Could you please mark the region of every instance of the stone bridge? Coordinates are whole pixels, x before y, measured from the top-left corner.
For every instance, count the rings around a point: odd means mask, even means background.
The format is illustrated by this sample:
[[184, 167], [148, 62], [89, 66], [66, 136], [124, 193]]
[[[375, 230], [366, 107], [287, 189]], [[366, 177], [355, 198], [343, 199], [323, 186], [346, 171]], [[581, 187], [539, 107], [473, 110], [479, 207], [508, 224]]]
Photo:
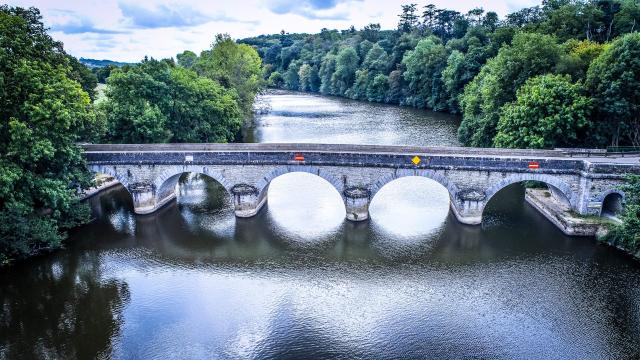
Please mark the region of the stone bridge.
[[619, 189], [627, 173], [640, 173], [640, 156], [607, 156], [605, 152], [576, 150], [531, 150], [354, 145], [292, 144], [178, 144], [111, 145], [89, 144], [83, 146], [89, 168], [94, 172], [108, 174], [119, 180], [132, 195], [136, 213], [143, 214], [154, 212], [174, 198], [178, 178], [185, 173], [200, 173], [217, 180], [233, 197], [236, 216], [249, 217], [257, 214], [266, 202], [270, 181], [286, 173], [302, 172], [314, 174], [328, 181], [343, 198], [348, 220], [360, 221], [368, 218], [369, 203], [384, 185], [400, 177], [417, 176], [432, 179], [446, 188], [450, 196], [450, 206], [459, 221], [466, 224], [480, 224], [484, 208], [494, 195], [510, 184], [525, 181], [537, 181], [547, 184], [553, 196], [571, 207], [575, 212], [585, 215], [600, 215], [604, 205], [612, 196], [621, 199], [625, 196]]

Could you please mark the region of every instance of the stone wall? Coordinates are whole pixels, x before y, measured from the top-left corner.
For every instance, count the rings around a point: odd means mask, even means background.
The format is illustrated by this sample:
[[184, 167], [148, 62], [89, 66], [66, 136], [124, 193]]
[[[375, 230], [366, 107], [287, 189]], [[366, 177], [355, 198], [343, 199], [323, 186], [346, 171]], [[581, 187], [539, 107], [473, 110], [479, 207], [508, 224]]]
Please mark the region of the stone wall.
[[[558, 151], [507, 150], [456, 148], [422, 148], [338, 145], [285, 144], [238, 144], [164, 145], [87, 146], [85, 154], [92, 171], [110, 175], [119, 180], [133, 196], [136, 213], [151, 213], [174, 198], [178, 177], [184, 173], [199, 173], [215, 179], [233, 196], [236, 214], [241, 217], [254, 216], [265, 203], [270, 182], [277, 177], [290, 172], [305, 172], [321, 177], [333, 186], [344, 199], [348, 220], [359, 221], [368, 219], [368, 207], [371, 200], [384, 185], [400, 177], [417, 176], [429, 178], [441, 184], [449, 193], [453, 212], [460, 221], [467, 224], [479, 224], [486, 205], [495, 194], [508, 185], [524, 181], [538, 181], [548, 184], [554, 196], [561, 201], [566, 201], [575, 212], [582, 214], [599, 214], [604, 196], [616, 190], [624, 180], [624, 174], [631, 172], [640, 173], [640, 167], [628, 159], [618, 164], [614, 158], [606, 161], [571, 157]], [[528, 166], [534, 161], [540, 166], [533, 170]]]

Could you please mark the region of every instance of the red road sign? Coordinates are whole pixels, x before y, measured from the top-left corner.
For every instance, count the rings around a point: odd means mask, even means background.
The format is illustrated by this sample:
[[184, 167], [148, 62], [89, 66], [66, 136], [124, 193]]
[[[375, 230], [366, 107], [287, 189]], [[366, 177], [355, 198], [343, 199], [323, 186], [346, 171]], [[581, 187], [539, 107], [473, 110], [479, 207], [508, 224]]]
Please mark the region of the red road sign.
[[531, 169], [538, 169], [540, 168], [540, 164], [538, 162], [534, 161], [528, 163], [528, 168]]
[[304, 161], [304, 156], [302, 154], [298, 153], [297, 152], [294, 156], [294, 160], [297, 161]]

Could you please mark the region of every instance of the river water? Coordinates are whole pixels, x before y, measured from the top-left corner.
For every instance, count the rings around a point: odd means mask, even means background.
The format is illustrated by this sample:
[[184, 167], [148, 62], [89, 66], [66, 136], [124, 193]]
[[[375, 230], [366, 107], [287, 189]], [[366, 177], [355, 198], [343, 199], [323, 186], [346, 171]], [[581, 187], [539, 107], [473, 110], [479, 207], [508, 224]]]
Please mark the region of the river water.
[[[215, 181], [192, 174], [184, 175], [177, 189], [178, 201], [149, 216], [134, 216], [128, 192], [118, 186], [88, 200], [97, 220], [72, 232], [66, 250], [33, 259], [1, 271], [0, 359], [31, 358], [199, 359], [404, 358], [591, 359], [640, 357], [640, 265], [625, 255], [590, 238], [567, 238], [523, 201], [523, 188], [513, 185], [494, 197], [480, 227], [463, 226], [449, 213], [447, 192], [436, 183], [422, 178], [401, 178], [383, 188], [371, 203], [371, 219], [364, 223], [347, 223], [339, 194], [325, 181], [312, 175], [293, 173], [275, 179], [269, 189], [268, 206], [252, 219], [235, 219], [227, 193]], [[300, 94], [278, 92], [264, 97], [272, 112], [258, 117], [247, 135], [253, 141], [436, 145], [456, 145], [455, 131], [458, 118], [424, 111]]]

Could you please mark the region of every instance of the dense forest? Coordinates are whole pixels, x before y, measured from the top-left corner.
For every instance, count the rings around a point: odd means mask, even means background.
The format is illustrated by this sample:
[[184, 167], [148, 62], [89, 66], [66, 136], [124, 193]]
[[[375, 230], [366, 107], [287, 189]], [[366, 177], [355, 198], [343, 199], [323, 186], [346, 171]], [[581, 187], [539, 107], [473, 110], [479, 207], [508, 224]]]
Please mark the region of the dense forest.
[[361, 29], [334, 30], [324, 29], [318, 34], [289, 34], [284, 32], [239, 40], [256, 48], [264, 63], [265, 79], [271, 87], [313, 92], [370, 101], [404, 105], [461, 114], [463, 119], [459, 132], [460, 141], [467, 146], [536, 148], [640, 145], [640, 36], [637, 32], [640, 25], [640, 2], [633, 0], [546, 0], [539, 6], [522, 9], [501, 19], [493, 12], [477, 8], [465, 14], [431, 5], [422, 7], [412, 4], [402, 6], [397, 29], [384, 31], [378, 24], [371, 24]]

